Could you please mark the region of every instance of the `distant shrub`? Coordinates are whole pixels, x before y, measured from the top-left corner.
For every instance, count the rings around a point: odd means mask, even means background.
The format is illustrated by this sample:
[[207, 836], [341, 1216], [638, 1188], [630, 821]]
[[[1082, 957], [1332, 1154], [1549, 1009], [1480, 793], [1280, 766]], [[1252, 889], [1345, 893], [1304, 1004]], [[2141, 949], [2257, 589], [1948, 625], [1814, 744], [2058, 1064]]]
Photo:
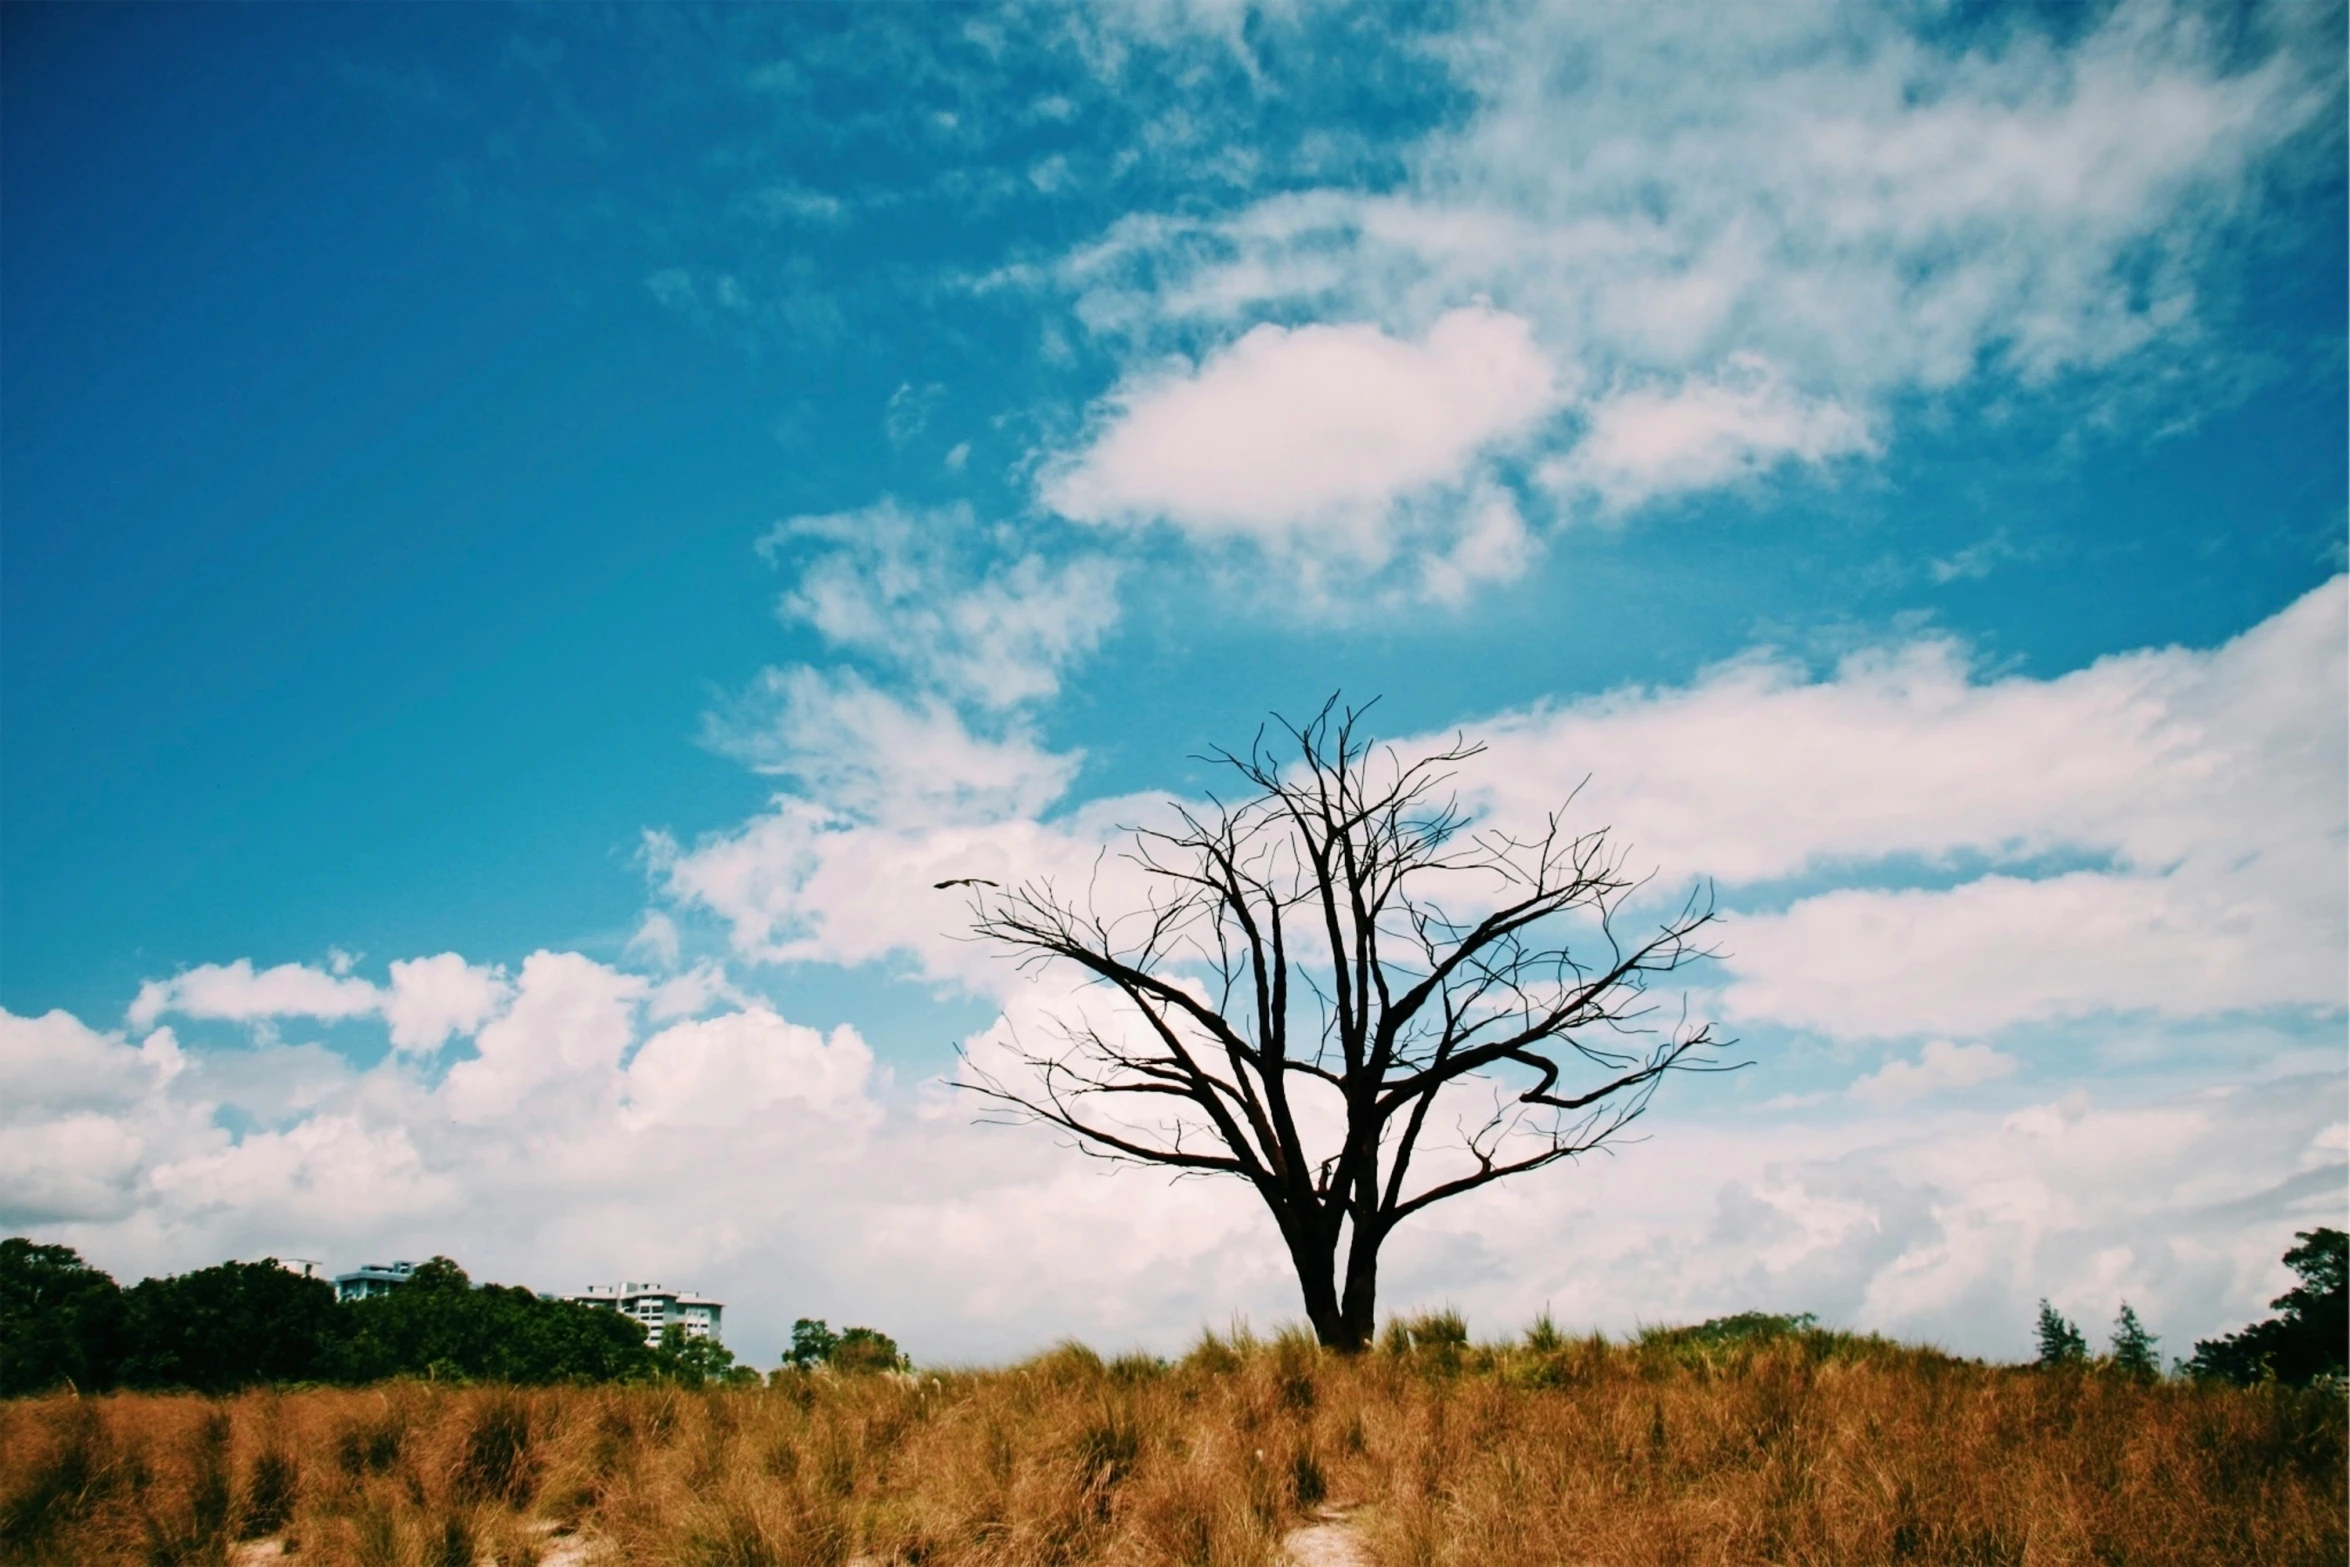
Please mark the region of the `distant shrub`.
[[521, 1287], [473, 1284], [461, 1266], [444, 1256], [419, 1265], [406, 1283], [384, 1295], [341, 1306], [341, 1338], [325, 1359], [324, 1373], [334, 1381], [363, 1382], [404, 1375], [528, 1385], [642, 1379], [660, 1374], [660, 1361], [639, 1324], [619, 1313], [573, 1302], [545, 1299]]

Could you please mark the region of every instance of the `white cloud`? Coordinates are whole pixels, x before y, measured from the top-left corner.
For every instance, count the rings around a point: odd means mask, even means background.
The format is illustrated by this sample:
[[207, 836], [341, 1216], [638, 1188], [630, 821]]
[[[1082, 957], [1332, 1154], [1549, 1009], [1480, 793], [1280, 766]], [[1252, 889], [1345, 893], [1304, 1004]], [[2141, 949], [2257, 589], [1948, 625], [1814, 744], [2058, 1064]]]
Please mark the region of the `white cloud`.
[[338, 951], [329, 971], [291, 963], [257, 971], [250, 960], [196, 966], [167, 979], [143, 983], [126, 1015], [133, 1029], [148, 1029], [163, 1015], [264, 1024], [280, 1018], [306, 1018], [332, 1022], [381, 1015], [388, 1019], [394, 1050], [430, 1054], [451, 1036], [473, 1033], [500, 1005], [509, 988], [501, 971], [468, 965], [455, 953], [391, 963], [389, 986], [381, 987], [349, 973], [353, 960]]
[[1391, 550], [1390, 507], [1413, 491], [1465, 481], [1481, 452], [1526, 436], [1560, 401], [1553, 369], [1523, 318], [1470, 306], [1441, 315], [1415, 342], [1365, 324], [1256, 327], [1202, 363], [1133, 377], [1112, 394], [1088, 445], [1046, 479], [1044, 498], [1066, 516], [1094, 522], [1166, 520], [1205, 539], [1243, 538], [1304, 549], [1336, 549], [1375, 565]]
[[962, 820], [1041, 811], [1063, 793], [1081, 757], [1045, 751], [1016, 723], [995, 739], [974, 734], [953, 706], [936, 696], [899, 697], [880, 690], [853, 673], [827, 673], [798, 667], [767, 671], [731, 714], [712, 717], [711, 743], [761, 771], [794, 779], [815, 798], [861, 816], [897, 819]]
[[675, 920], [666, 912], [657, 909], [646, 911], [626, 947], [626, 956], [649, 961], [660, 969], [675, 969], [682, 955], [682, 935]]
[[1825, 1320], [1942, 1344], [1958, 1352], [2025, 1358], [2036, 1300], [2044, 1296], [2099, 1330], [2127, 1297], [2173, 1350], [2261, 1315], [2285, 1276], [2277, 1259], [2296, 1229], [2339, 1223], [2346, 1170], [2338, 1156], [2306, 1158], [2340, 1121], [2344, 1078], [2327, 1075], [2202, 1086], [2136, 1097], [2109, 1084], [1957, 1114], [1931, 1106], [1832, 1120], [1816, 1115], [1668, 1119], [1661, 1100], [1650, 1143], [1542, 1181], [1499, 1186], [1401, 1236], [1381, 1275], [1389, 1301], [1453, 1299], [1499, 1323], [1523, 1323], [1546, 1304], [1564, 1322], [1687, 1321], [1738, 1310], [1817, 1311]]
[[966, 505], [915, 513], [887, 500], [861, 511], [795, 518], [772, 530], [760, 547], [769, 557], [801, 560], [798, 583], [780, 600], [785, 619], [812, 627], [834, 647], [887, 663], [930, 688], [992, 711], [1054, 695], [1062, 670], [1097, 647], [1117, 621], [1118, 563], [1099, 554], [1079, 553], [1054, 561], [1032, 550], [1010, 551], [982, 563], [989, 546]]
[[675, 1024], [647, 1040], [632, 1059], [624, 1077], [628, 1119], [636, 1125], [731, 1126], [766, 1112], [780, 1102], [793, 1099], [825, 1113], [860, 1115], [872, 1109], [865, 1095], [872, 1055], [855, 1031], [843, 1025], [826, 1036], [758, 1007], [700, 1021]]
[[1420, 595], [1433, 602], [1458, 608], [1482, 585], [1510, 580], [1522, 573], [1539, 548], [1512, 496], [1501, 486], [1486, 484], [1447, 506], [1455, 525], [1449, 548], [1431, 552], [1421, 564]]
[[568, 1100], [611, 1093], [610, 1078], [634, 1034], [634, 1009], [647, 987], [642, 979], [615, 971], [577, 954], [539, 951], [524, 961], [510, 1008], [477, 1035], [477, 1056], [457, 1063], [448, 1071], [444, 1094], [450, 1113], [460, 1121], [483, 1122], [507, 1117], [526, 1107], [545, 1117], [550, 1129], [561, 1125]]
[[2018, 1067], [2017, 1059], [1986, 1045], [1928, 1041], [1915, 1062], [1897, 1058], [1852, 1084], [1847, 1096], [1862, 1103], [1881, 1107], [1899, 1105], [1948, 1091], [1974, 1087], [2012, 1074]]
[[646, 1016], [660, 1022], [697, 1016], [722, 1003], [737, 1008], [749, 1008], [756, 1004], [730, 981], [722, 967], [705, 959], [682, 972], [672, 974], [652, 986], [645, 1000]]
[[1096, 800], [1047, 823], [1021, 813], [940, 821], [918, 813], [903, 819], [865, 820], [801, 798], [779, 797], [768, 810], [736, 828], [708, 835], [689, 847], [656, 835], [650, 844], [653, 873], [662, 895], [724, 921], [737, 955], [759, 961], [861, 964], [897, 955], [914, 957], [925, 974], [980, 994], [997, 994], [1016, 980], [995, 954], [959, 937], [968, 924], [964, 892], [936, 887], [941, 881], [980, 876], [1008, 886], [1030, 877], [1050, 877], [1063, 886], [1097, 885], [1106, 908], [1135, 891], [1132, 867], [1107, 849], [1125, 824], [1153, 819], [1166, 803], [1155, 796]]
[[[2209, 268], [2259, 216], [2258, 188], [2295, 153], [2321, 178], [2339, 151], [2295, 138], [2338, 112], [2339, 46], [2315, 11], [2269, 6], [2245, 33], [2209, 25], [2195, 6], [2147, 0], [2116, 6], [2066, 40], [2019, 19], [1932, 38], [1903, 10], [1795, 0], [1729, 12], [1699, 3], [1634, 7], [1499, 6], [1433, 43], [1471, 106], [1408, 151], [1405, 176], [1388, 188], [1290, 189], [1224, 217], [1135, 212], [1066, 259], [1059, 275], [1089, 327], [1147, 357], [1207, 330], [1240, 333], [1238, 344], [1296, 344], [1321, 331], [1398, 343], [1473, 300], [1532, 328], [1565, 383], [1617, 389], [1590, 409], [1580, 445], [1554, 446], [1555, 474], [1626, 506], [1665, 490], [1719, 484], [1783, 457], [1809, 463], [1876, 450], [1900, 397], [1963, 386], [2044, 386], [2071, 370], [2107, 370], [2100, 396], [2211, 353]], [[1131, 449], [1100, 445], [1067, 493], [1075, 515], [1152, 510], [1227, 529], [1272, 527], [1313, 496], [1322, 465], [1266, 463], [1290, 482], [1236, 495], [1222, 476], [1176, 470], [1175, 454], [1226, 449], [1222, 409], [1205, 370], [1162, 409], [1135, 404]], [[1266, 317], [1352, 322], [1259, 338]], [[1314, 428], [1312, 419], [1267, 406], [1268, 429]], [[1322, 388], [1265, 372], [1255, 382], [1300, 394]]]
[[[626, 1272], [698, 1283], [728, 1298], [735, 1345], [765, 1359], [798, 1314], [879, 1322], [931, 1357], [1015, 1354], [1061, 1333], [1168, 1348], [1239, 1309], [1263, 1322], [1295, 1317], [1294, 1289], [1272, 1229], [1243, 1187], [1102, 1171], [1036, 1130], [971, 1126], [964, 1103], [893, 1097], [852, 1029], [818, 1033], [761, 1004], [650, 1033], [630, 1018], [643, 981], [573, 954], [539, 953], [523, 966], [514, 1009], [483, 1032], [484, 1074], [455, 1069], [436, 1087], [416, 1059], [395, 1054], [364, 1073], [344, 1067], [315, 1102], [234, 1138], [218, 1127], [215, 1108], [249, 1102], [229, 1087], [281, 1072], [152, 1071], [147, 1052], [93, 1030], [63, 1041], [64, 1020], [0, 1018], [0, 1042], [40, 1022], [42, 1060], [64, 1051], [110, 1086], [106, 1101], [10, 1098], [11, 1134], [0, 1142], [0, 1211], [128, 1276], [271, 1252], [354, 1261], [447, 1250], [483, 1277], [558, 1289]], [[2043, 1089], [1964, 1112], [1890, 1105], [1865, 1123], [1708, 1109], [1680, 1094], [1644, 1143], [1433, 1211], [1400, 1234], [1382, 1274], [1391, 1307], [1450, 1300], [1484, 1331], [1507, 1331], [1540, 1310], [1613, 1329], [1748, 1308], [1817, 1310], [1834, 1322], [1936, 1338], [1967, 1353], [2022, 1354], [2038, 1296], [2100, 1323], [2126, 1294], [2173, 1346], [2250, 1318], [2278, 1288], [2275, 1258], [2294, 1228], [2336, 1220], [2343, 1173], [2339, 1074], [2128, 1096]], [[1915, 1071], [1944, 1085], [1993, 1081], [1980, 1046], [1925, 1051]]]
[[10, 1226], [121, 1217], [130, 1208], [129, 1191], [143, 1170], [148, 1147], [135, 1126], [120, 1118], [90, 1112], [66, 1113], [14, 1127], [0, 1143], [0, 1214]]
[[34, 1019], [0, 1013], [0, 1118], [7, 1117], [8, 1107], [40, 1105], [56, 1108], [109, 1108], [132, 1102], [141, 1097], [154, 1075], [153, 1061], [123, 1047], [120, 1037], [95, 1032], [63, 1010], [55, 1010]]
[[299, 1016], [331, 1021], [371, 1015], [382, 1005], [382, 994], [370, 983], [295, 964], [283, 964], [257, 973], [249, 959], [240, 959], [228, 965], [204, 964], [165, 980], [143, 983], [127, 1015], [133, 1028], [144, 1029], [169, 1012], [194, 1018], [251, 1022], [268, 1018]]
[[1989, 875], [1945, 891], [1836, 891], [1805, 898], [1784, 914], [1741, 918], [1736, 924], [1726, 1005], [1735, 1016], [1769, 1019], [1846, 1036], [1897, 1035], [1933, 1030], [1982, 1035], [2019, 1022], [2130, 1009], [2183, 1018], [2267, 1007], [2336, 1008], [2343, 1003], [2341, 923], [2265, 882], [2295, 872], [2271, 865], [2265, 878], [2206, 865], [2161, 876], [2079, 872], [2039, 879]]
[[1866, 420], [1832, 401], [1805, 398], [1786, 386], [1760, 357], [1740, 352], [1719, 376], [1688, 378], [1670, 388], [1639, 387], [1612, 393], [1591, 407], [1587, 432], [1569, 456], [1546, 465], [1544, 479], [1560, 487], [1590, 487], [1615, 506], [1626, 506], [1659, 494], [1714, 488], [1789, 460], [1819, 465], [1834, 457], [1872, 453], [1877, 449]]
[[1588, 774], [1575, 819], [1612, 825], [1649, 866], [1738, 885], [1807, 876], [1835, 883], [1899, 858], [1947, 870], [1974, 856], [1980, 868], [1945, 888], [1830, 887], [1726, 928], [1735, 1012], [1851, 1035], [1990, 1031], [2019, 1021], [2119, 1009], [2186, 1017], [2264, 1006], [2339, 1008], [2350, 925], [2344, 906], [2345, 623], [2350, 597], [2339, 578], [2221, 648], [2120, 654], [2055, 679], [1973, 680], [1953, 646], [1930, 642], [1855, 657], [1822, 682], [1768, 659], [1737, 662], [1687, 689], [1628, 693], [1473, 727], [1492, 749], [1471, 780], [1478, 799], [1510, 821], [1533, 820]]
[[389, 965], [390, 983], [382, 1004], [394, 1050], [430, 1054], [452, 1036], [471, 1036], [498, 1011], [512, 991], [501, 970], [468, 964], [461, 955], [452, 952], [413, 960], [396, 960]]
[[[2019, 1022], [2123, 1009], [2185, 1019], [2243, 1009], [2341, 1006], [2340, 954], [2350, 937], [2342, 889], [2346, 583], [2337, 580], [2219, 649], [2131, 652], [2054, 679], [1974, 679], [1957, 648], [1934, 640], [1853, 656], [1826, 680], [1767, 658], [1737, 661], [1687, 688], [1625, 693], [1471, 724], [1489, 752], [1461, 775], [1468, 802], [1504, 823], [1533, 823], [1585, 781], [1572, 821], [1605, 826], [1678, 887], [1701, 875], [1735, 888], [1803, 878], [1817, 888], [1724, 927], [1731, 1012], [1850, 1036], [1990, 1032]], [[1150, 798], [1094, 803], [1048, 825], [1036, 819], [1067, 775], [1039, 752], [990, 753], [958, 729], [899, 715], [826, 754], [893, 758], [907, 778], [806, 764], [849, 809], [799, 798], [687, 848], [657, 839], [655, 873], [667, 896], [722, 918], [744, 956], [857, 963], [900, 951], [987, 991], [985, 960], [948, 940], [956, 912], [925, 900], [929, 882], [967, 875], [1085, 884], [1117, 825], [1164, 807]]]
[[145, 1173], [153, 1207], [194, 1228], [222, 1209], [263, 1217], [283, 1233], [335, 1237], [426, 1216], [444, 1217], [460, 1210], [470, 1194], [452, 1171], [430, 1169], [409, 1128], [358, 1114], [325, 1112], [306, 1115], [282, 1128], [260, 1129], [180, 1159], [157, 1163]]

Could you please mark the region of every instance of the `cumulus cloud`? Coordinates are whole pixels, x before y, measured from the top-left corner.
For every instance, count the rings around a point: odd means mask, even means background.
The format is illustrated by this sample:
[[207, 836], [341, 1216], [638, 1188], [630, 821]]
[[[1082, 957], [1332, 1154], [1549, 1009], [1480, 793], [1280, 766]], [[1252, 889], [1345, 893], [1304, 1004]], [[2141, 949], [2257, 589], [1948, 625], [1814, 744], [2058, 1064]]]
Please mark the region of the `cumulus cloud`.
[[1207, 539], [1244, 536], [1265, 542], [1344, 551], [1376, 564], [1387, 553], [1389, 507], [1412, 490], [1463, 480], [1480, 452], [1527, 434], [1559, 401], [1553, 369], [1524, 318], [1468, 306], [1442, 314], [1417, 340], [1396, 338], [1370, 324], [1257, 326], [1202, 363], [1137, 375], [1111, 395], [1092, 440], [1044, 484], [1046, 501], [1065, 515], [1093, 522], [1163, 520]]
[[504, 1003], [512, 991], [502, 971], [490, 967], [471, 965], [454, 952], [412, 960], [396, 960], [389, 965], [390, 984], [382, 1002], [394, 1050], [430, 1054], [451, 1037], [473, 1035]]
[[335, 1022], [380, 1015], [388, 1021], [393, 1049], [430, 1055], [452, 1037], [473, 1034], [503, 1003], [510, 990], [502, 970], [468, 965], [457, 953], [392, 962], [385, 987], [350, 974], [352, 959], [338, 952], [327, 970], [289, 963], [258, 971], [250, 960], [201, 965], [142, 985], [125, 1017], [133, 1029], [148, 1030], [163, 1016], [263, 1024], [290, 1017]]
[[1093, 885], [1107, 909], [1140, 892], [1132, 865], [1109, 851], [1127, 824], [1160, 820], [1168, 802], [1160, 796], [1096, 799], [1047, 821], [1019, 812], [940, 821], [920, 812], [897, 818], [865, 818], [799, 797], [782, 796], [751, 820], [684, 845], [658, 834], [649, 841], [651, 868], [659, 891], [677, 905], [722, 921], [737, 956], [763, 962], [814, 962], [855, 965], [895, 956], [912, 958], [926, 976], [984, 995], [999, 995], [1012, 978], [994, 954], [958, 937], [968, 923], [963, 894], [937, 882], [981, 876], [1008, 885], [1039, 875], [1065, 886]]
[[618, 972], [578, 954], [540, 951], [524, 961], [509, 1010], [477, 1036], [477, 1055], [450, 1068], [444, 1092], [450, 1114], [462, 1121], [484, 1122], [510, 1115], [527, 1104], [549, 1113], [561, 1107], [566, 1098], [609, 1095], [610, 1078], [635, 1033], [634, 1006], [648, 988], [642, 978]]
[[162, 1069], [177, 1066], [176, 1041], [167, 1029], [156, 1033], [157, 1051], [147, 1054], [122, 1048], [121, 1038], [94, 1031], [61, 1009], [33, 1018], [7, 1017], [0, 1030], [0, 1105], [42, 1105], [57, 1109], [105, 1109], [137, 1100]]
[[[927, 1357], [1014, 1354], [1062, 1332], [1168, 1348], [1237, 1309], [1274, 1321], [1297, 1310], [1277, 1239], [1244, 1187], [1105, 1173], [1032, 1130], [973, 1126], [961, 1104], [893, 1093], [854, 1030], [817, 1031], [760, 1004], [647, 1032], [640, 979], [573, 953], [539, 953], [521, 969], [513, 1009], [483, 1031], [484, 1072], [434, 1080], [397, 1052], [363, 1073], [344, 1065], [316, 1103], [232, 1136], [216, 1112], [245, 1104], [228, 1073], [157, 1070], [155, 1052], [63, 1019], [0, 1018], [0, 1060], [65, 1055], [80, 1066], [4, 1103], [11, 1134], [0, 1140], [0, 1212], [129, 1275], [275, 1251], [334, 1261], [448, 1250], [480, 1275], [558, 1289], [624, 1272], [696, 1282], [727, 1297], [736, 1347], [771, 1356], [796, 1314], [884, 1322]], [[1891, 1095], [1880, 1120], [1833, 1122], [1684, 1100], [1644, 1143], [1432, 1211], [1399, 1235], [1384, 1275], [1393, 1305], [1449, 1301], [1497, 1331], [1541, 1310], [1612, 1329], [1754, 1307], [1818, 1310], [1831, 1321], [1937, 1338], [1967, 1353], [2022, 1354], [2036, 1297], [2100, 1318], [2125, 1294], [2175, 1343], [2246, 1320], [2277, 1290], [2275, 1255], [2294, 1228], [2329, 1220], [2343, 1182], [2339, 1073], [2134, 1094], [2121, 1087], [2015, 1096], [1960, 1113]], [[1999, 1093], [1978, 1046], [1924, 1051], [1915, 1069], [1944, 1087], [1966, 1079]]]
[[763, 1114], [781, 1101], [796, 1100], [824, 1112], [858, 1114], [872, 1109], [864, 1094], [873, 1059], [860, 1037], [844, 1025], [827, 1036], [787, 1021], [765, 1008], [755, 1008], [671, 1026], [645, 1041], [624, 1073], [628, 1120], [638, 1125], [731, 1126]]

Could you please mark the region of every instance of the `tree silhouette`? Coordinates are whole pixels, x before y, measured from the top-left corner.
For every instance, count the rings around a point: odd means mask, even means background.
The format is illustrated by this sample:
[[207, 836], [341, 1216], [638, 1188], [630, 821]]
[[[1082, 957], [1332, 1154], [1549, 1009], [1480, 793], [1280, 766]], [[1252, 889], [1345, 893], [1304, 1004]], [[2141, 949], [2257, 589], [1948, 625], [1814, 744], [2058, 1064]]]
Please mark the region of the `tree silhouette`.
[[2136, 1380], [2151, 1381], [2160, 1378], [2160, 1360], [2156, 1350], [2158, 1339], [2145, 1329], [2131, 1306], [2125, 1300], [2121, 1305], [2110, 1340], [2111, 1358], [2115, 1369]]
[[2037, 1364], [2050, 1367], [2081, 1364], [2087, 1360], [2087, 1342], [2080, 1330], [2043, 1298], [2040, 1303], [2036, 1331], [2038, 1347]]
[[1704, 954], [1694, 939], [1715, 915], [1701, 894], [1633, 940], [1618, 930], [1621, 907], [1640, 885], [1604, 831], [1571, 833], [1557, 810], [1529, 837], [1474, 823], [1447, 790], [1454, 768], [1483, 749], [1463, 742], [1408, 757], [1365, 736], [1362, 713], [1330, 702], [1308, 724], [1279, 724], [1280, 751], [1262, 733], [1247, 754], [1213, 753], [1244, 787], [1235, 801], [1179, 810], [1171, 829], [1133, 829], [1125, 851], [1145, 882], [1135, 906], [1105, 911], [1039, 878], [1007, 888], [971, 883], [972, 929], [1024, 963], [1070, 966], [1112, 997], [1111, 1020], [1065, 1016], [1050, 1041], [1014, 1041], [1012, 1063], [992, 1066], [967, 1056], [963, 1083], [1012, 1115], [1061, 1128], [1093, 1155], [1248, 1181], [1276, 1220], [1320, 1342], [1351, 1352], [1372, 1337], [1380, 1248], [1402, 1222], [1431, 1205], [1599, 1148], [1636, 1120], [1668, 1073], [1724, 1069], [1707, 1026], [1654, 1027], [1648, 982]]
[[2327, 1226], [2296, 1235], [2298, 1244], [2284, 1253], [2283, 1260], [2300, 1279], [2300, 1284], [2270, 1302], [2282, 1314], [2213, 1340], [2199, 1341], [2187, 1368], [2194, 1374], [2249, 1384], [2270, 1378], [2299, 1386], [2324, 1376], [2340, 1377], [2345, 1373], [2346, 1344], [2350, 1344], [2350, 1234]]

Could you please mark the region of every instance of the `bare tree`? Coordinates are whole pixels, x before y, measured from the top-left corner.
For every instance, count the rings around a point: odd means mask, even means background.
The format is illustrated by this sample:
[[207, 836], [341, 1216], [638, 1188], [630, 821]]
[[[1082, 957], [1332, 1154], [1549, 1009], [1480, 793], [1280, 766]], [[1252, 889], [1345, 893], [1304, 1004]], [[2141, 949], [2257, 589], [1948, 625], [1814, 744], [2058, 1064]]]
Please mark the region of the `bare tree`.
[[1707, 1027], [1654, 1027], [1648, 981], [1704, 954], [1693, 940], [1715, 913], [1699, 893], [1635, 942], [1618, 934], [1617, 911], [1638, 886], [1604, 832], [1569, 833], [1556, 810], [1528, 837], [1474, 824], [1448, 789], [1454, 768], [1483, 749], [1463, 742], [1409, 758], [1363, 737], [1361, 713], [1332, 701], [1273, 751], [1262, 731], [1247, 755], [1213, 753], [1247, 787], [1245, 798], [1179, 811], [1171, 828], [1132, 830], [1127, 855], [1145, 878], [1139, 906], [1106, 913], [1039, 879], [1009, 889], [966, 880], [975, 930], [1028, 964], [1073, 965], [1112, 1003], [1107, 1021], [1087, 1006], [1059, 1020], [1048, 1043], [1015, 1041], [1012, 1060], [991, 1068], [966, 1055], [964, 1083], [1019, 1119], [1049, 1122], [1096, 1156], [1248, 1180], [1278, 1223], [1320, 1342], [1350, 1352], [1372, 1337], [1380, 1248], [1403, 1220], [1435, 1203], [1600, 1148], [1640, 1115], [1667, 1073], [1723, 1069]]

